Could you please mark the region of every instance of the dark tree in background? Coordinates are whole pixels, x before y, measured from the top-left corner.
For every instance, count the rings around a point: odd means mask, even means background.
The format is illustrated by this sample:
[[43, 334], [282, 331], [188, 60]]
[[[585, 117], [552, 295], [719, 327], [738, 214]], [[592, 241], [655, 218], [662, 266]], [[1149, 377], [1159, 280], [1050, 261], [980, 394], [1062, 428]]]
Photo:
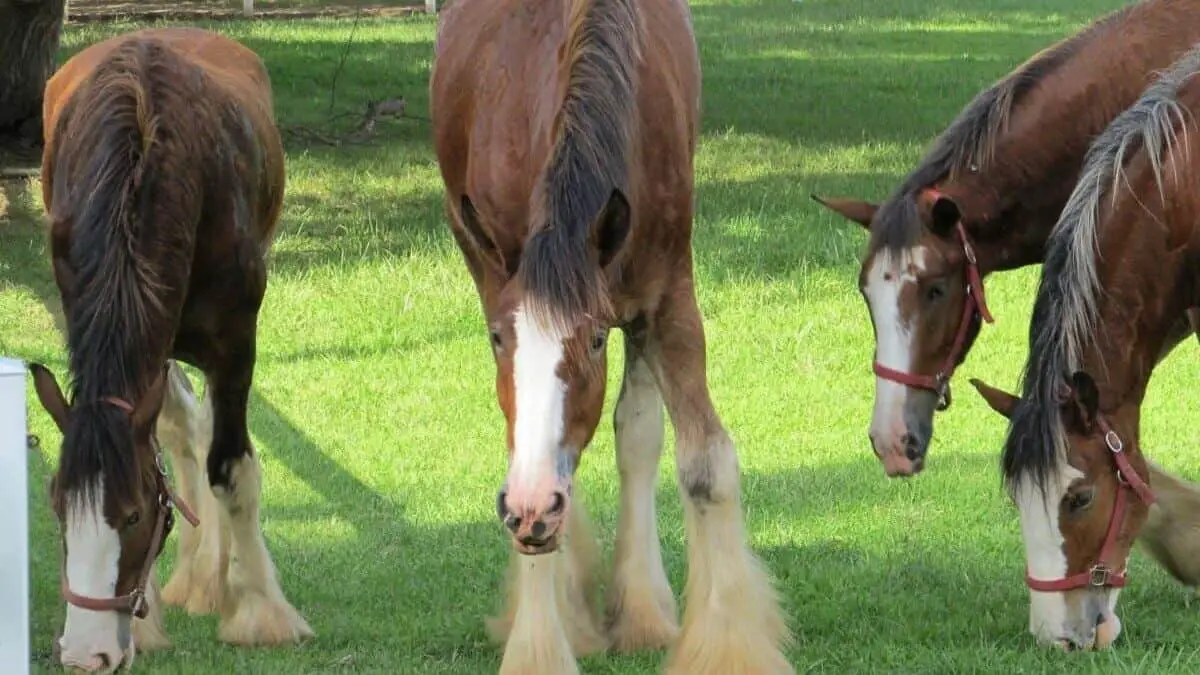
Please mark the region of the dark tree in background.
[[55, 70], [61, 31], [65, 15], [66, 0], [0, 0], [0, 145], [16, 144], [27, 147], [41, 142], [41, 109], [45, 83]]

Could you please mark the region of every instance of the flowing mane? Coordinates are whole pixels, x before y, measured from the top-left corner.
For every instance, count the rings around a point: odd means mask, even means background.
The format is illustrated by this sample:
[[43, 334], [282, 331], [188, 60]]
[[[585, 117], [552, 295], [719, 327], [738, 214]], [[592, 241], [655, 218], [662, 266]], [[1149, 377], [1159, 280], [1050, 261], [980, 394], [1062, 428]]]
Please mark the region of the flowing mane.
[[994, 166], [996, 142], [1004, 133], [1014, 112], [1033, 88], [1056, 71], [1113, 24], [1120, 21], [1132, 8], [1126, 7], [1101, 19], [1082, 31], [1032, 57], [1018, 69], [975, 97], [936, 140], [921, 161], [880, 208], [872, 234], [872, 249], [881, 245], [892, 250], [912, 245], [920, 236], [915, 195], [922, 189], [947, 178], [953, 179], [965, 172], [981, 171]]
[[131, 494], [139, 473], [135, 455], [127, 450], [131, 445], [128, 414], [99, 401], [108, 395], [135, 399], [149, 383], [136, 379], [160, 368], [170, 346], [164, 325], [173, 319], [163, 300], [164, 289], [183, 289], [186, 278], [173, 278], [189, 267], [192, 245], [188, 227], [168, 228], [159, 226], [164, 219], [175, 217], [197, 193], [181, 192], [178, 184], [165, 199], [165, 180], [186, 185], [186, 171], [163, 160], [163, 147], [179, 141], [189, 124], [164, 113], [197, 105], [181, 87], [181, 66], [168, 48], [156, 41], [130, 42], [115, 51], [98, 66], [92, 79], [72, 97], [68, 113], [59, 116], [52, 149], [60, 161], [52, 177], [57, 198], [49, 215], [52, 222], [72, 222], [67, 336], [72, 396], [79, 411], [65, 434], [58, 491], [87, 499], [100, 479], [115, 494]]
[[1065, 458], [1065, 433], [1055, 392], [1071, 373], [1083, 368], [1083, 360], [1095, 330], [1100, 296], [1098, 239], [1101, 228], [1106, 226], [1101, 213], [1103, 199], [1117, 200], [1129, 158], [1139, 153], [1144, 154], [1162, 195], [1162, 170], [1187, 114], [1178, 102], [1180, 88], [1200, 71], [1200, 45], [1191, 50], [1162, 74], [1130, 108], [1117, 117], [1088, 150], [1080, 178], [1051, 234], [1035, 304], [1030, 331], [1030, 351], [1023, 376], [1023, 396], [1012, 417], [1010, 431], [1002, 456], [1003, 475], [1010, 485], [1019, 477], [1028, 473], [1041, 487]]
[[543, 324], [568, 329], [583, 317], [607, 315], [610, 303], [604, 281], [595, 271], [589, 239], [589, 226], [616, 188], [628, 194], [630, 152], [637, 107], [637, 69], [640, 29], [635, 0], [576, 0], [570, 5], [564, 62], [569, 74], [566, 93], [556, 123], [557, 138], [540, 187], [545, 209], [525, 246], [519, 271], [520, 280], [531, 301], [527, 309]]

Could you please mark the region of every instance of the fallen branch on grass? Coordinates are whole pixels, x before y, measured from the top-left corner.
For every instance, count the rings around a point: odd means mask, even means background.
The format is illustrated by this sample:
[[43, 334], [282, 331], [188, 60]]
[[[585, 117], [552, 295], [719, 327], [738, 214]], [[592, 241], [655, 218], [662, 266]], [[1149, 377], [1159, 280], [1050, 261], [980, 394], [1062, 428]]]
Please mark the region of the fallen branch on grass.
[[[295, 125], [282, 128], [284, 136], [291, 140], [310, 143], [315, 143], [338, 147], [349, 145], [364, 145], [370, 142], [375, 134], [379, 120], [386, 117], [398, 119], [415, 119], [429, 122], [428, 118], [406, 114], [406, 100], [402, 96], [381, 100], [368, 102], [365, 109], [354, 128], [346, 133], [327, 129], [319, 129], [303, 125]], [[354, 116], [353, 112], [331, 116], [325, 126], [331, 127], [338, 120]]]
[[19, 179], [36, 178], [40, 177], [40, 168], [36, 167], [32, 168], [0, 167], [0, 180], [8, 180]]

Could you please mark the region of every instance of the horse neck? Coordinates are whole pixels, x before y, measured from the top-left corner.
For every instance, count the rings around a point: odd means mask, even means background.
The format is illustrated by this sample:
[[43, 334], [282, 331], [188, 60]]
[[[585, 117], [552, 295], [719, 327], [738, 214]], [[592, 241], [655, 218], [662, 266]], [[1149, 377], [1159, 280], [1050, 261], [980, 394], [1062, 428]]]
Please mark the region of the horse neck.
[[1045, 246], [1074, 185], [1075, 173], [1054, 171], [1030, 173], [1014, 179], [1012, 171], [998, 166], [991, 170], [984, 170], [953, 179], [942, 188], [960, 203], [964, 216], [964, 221], [971, 233], [982, 273], [1010, 270], [1043, 262]]
[[[1128, 401], [1140, 404], [1153, 371], [1162, 356], [1172, 332], [1192, 302], [1191, 276], [1185, 268], [1195, 251], [1168, 251], [1166, 237], [1154, 214], [1139, 210], [1140, 217], [1126, 218], [1121, 226], [1102, 236], [1099, 247], [1102, 264], [1094, 338], [1084, 358], [1084, 369], [1108, 383], [1106, 388], [1113, 401]], [[1130, 213], [1141, 206], [1130, 203]]]

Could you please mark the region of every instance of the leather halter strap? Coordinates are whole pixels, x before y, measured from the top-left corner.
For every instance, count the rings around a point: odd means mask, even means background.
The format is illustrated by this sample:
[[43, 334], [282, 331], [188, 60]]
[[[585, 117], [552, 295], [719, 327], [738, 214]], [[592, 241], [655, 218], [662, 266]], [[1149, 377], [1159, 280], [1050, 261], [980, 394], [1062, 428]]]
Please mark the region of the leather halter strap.
[[[988, 323], [994, 323], [993, 318], [987, 306], [984, 287], [973, 245], [961, 218], [954, 227], [962, 248], [966, 265], [965, 300], [958, 330], [951, 349], [939, 370], [933, 376], [907, 373], [884, 366], [877, 360], [873, 362], [873, 372], [881, 378], [915, 388], [928, 390], [938, 394], [938, 410], [949, 408], [948, 385], [964, 348], [972, 320], [978, 316]], [[927, 189], [935, 200], [942, 194], [934, 189]]]
[[1132, 467], [1125, 452], [1120, 438], [1102, 416], [1097, 416], [1097, 425], [1113, 458], [1118, 486], [1110, 522], [1096, 564], [1085, 571], [1054, 580], [1037, 580], [1026, 571], [1026, 583], [1032, 590], [1044, 592], [1060, 592], [1083, 588], [1122, 588], [1128, 583], [1125, 561], [1113, 561], [1113, 551], [1127, 515], [1130, 493], [1134, 493], [1147, 506], [1154, 503], [1156, 499], [1150, 487]]
[[[156, 449], [155, 462], [158, 487], [157, 511], [155, 526], [136, 585], [130, 593], [110, 598], [96, 598], [77, 594], [70, 589], [65, 567], [65, 556], [60, 571], [60, 590], [65, 602], [90, 611], [111, 611], [130, 614], [138, 618], [144, 618], [149, 610], [146, 592], [156, 559], [173, 523], [172, 509], [176, 508], [193, 527], [199, 527], [199, 520], [192, 509], [175, 495], [169, 484], [161, 447], [155, 442]], [[134, 408], [127, 400], [115, 397], [104, 397], [99, 401], [113, 406], [129, 414], [133, 414]]]

